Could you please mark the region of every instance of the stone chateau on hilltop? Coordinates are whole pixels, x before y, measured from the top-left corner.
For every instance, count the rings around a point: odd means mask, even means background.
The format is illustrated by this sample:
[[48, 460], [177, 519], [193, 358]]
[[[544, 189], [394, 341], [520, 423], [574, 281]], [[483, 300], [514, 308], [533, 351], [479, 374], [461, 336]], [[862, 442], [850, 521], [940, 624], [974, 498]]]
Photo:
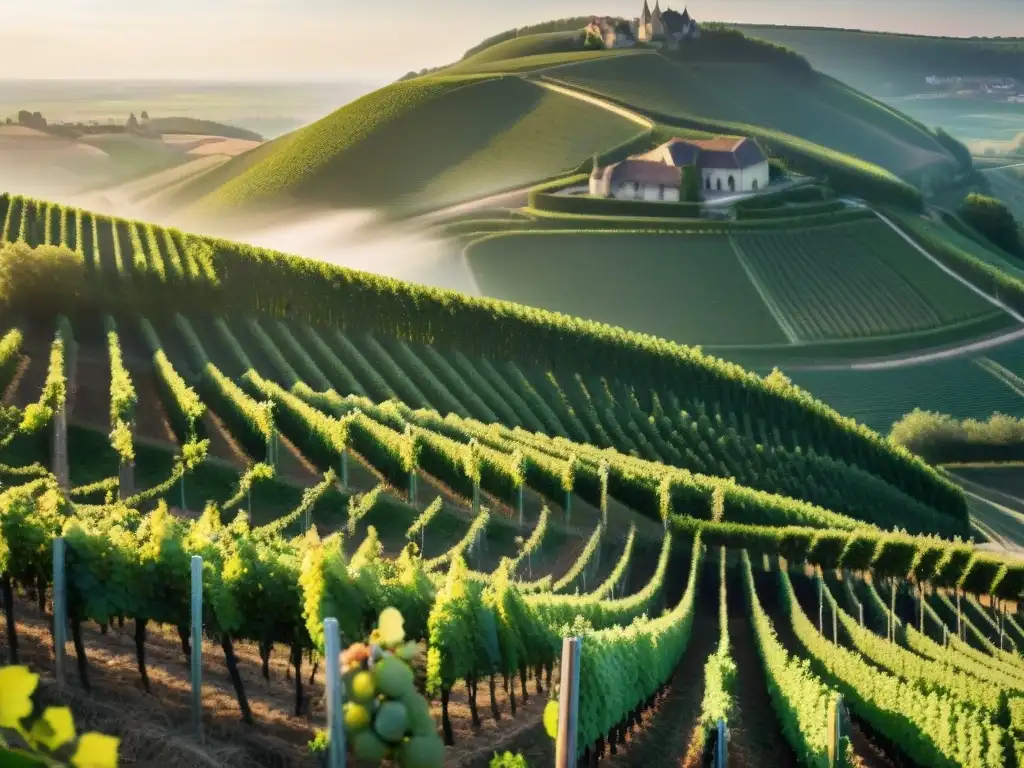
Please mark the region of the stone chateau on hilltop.
[[648, 0], [644, 0], [643, 8], [640, 16], [629, 22], [609, 17], [593, 17], [586, 29], [587, 35], [598, 37], [603, 41], [605, 48], [617, 48], [628, 47], [641, 43], [660, 45], [674, 48], [684, 41], [700, 37], [700, 28], [696, 21], [691, 18], [686, 7], [681, 14], [671, 9], [660, 10], [660, 0], [656, 0], [653, 12], [651, 11]]

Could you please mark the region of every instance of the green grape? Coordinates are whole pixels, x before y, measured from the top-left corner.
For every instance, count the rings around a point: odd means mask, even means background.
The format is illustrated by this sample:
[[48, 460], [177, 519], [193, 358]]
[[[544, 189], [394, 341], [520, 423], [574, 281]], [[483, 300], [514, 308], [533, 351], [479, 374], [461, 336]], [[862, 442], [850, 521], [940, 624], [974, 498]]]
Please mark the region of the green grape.
[[352, 740], [354, 754], [359, 760], [364, 761], [368, 764], [376, 765], [382, 761], [388, 756], [389, 748], [387, 744], [378, 737], [373, 730], [363, 730], [355, 735]]
[[399, 747], [397, 757], [398, 764], [403, 768], [441, 768], [444, 761], [444, 745], [440, 737], [435, 734], [414, 736]]
[[352, 678], [351, 683], [348, 687], [352, 698], [361, 702], [368, 702], [372, 700], [377, 693], [373, 674], [366, 671], [358, 671]]
[[559, 710], [559, 703], [555, 700], [551, 700], [546, 703], [543, 715], [543, 721], [545, 730], [551, 739], [557, 738]]
[[346, 702], [343, 707], [345, 728], [351, 732], [356, 732], [364, 729], [371, 723], [371, 713], [366, 707], [360, 704], [352, 702]]
[[409, 719], [409, 729], [414, 736], [435, 734], [437, 726], [431, 713], [429, 704], [424, 697], [415, 693], [402, 698], [407, 708]]
[[406, 707], [401, 701], [387, 701], [382, 702], [374, 720], [374, 730], [385, 742], [394, 743], [400, 742], [406, 733], [409, 723], [409, 718]]
[[414, 674], [412, 669], [399, 658], [392, 656], [387, 656], [373, 666], [373, 677], [379, 691], [390, 698], [400, 699], [410, 692], [414, 690]]

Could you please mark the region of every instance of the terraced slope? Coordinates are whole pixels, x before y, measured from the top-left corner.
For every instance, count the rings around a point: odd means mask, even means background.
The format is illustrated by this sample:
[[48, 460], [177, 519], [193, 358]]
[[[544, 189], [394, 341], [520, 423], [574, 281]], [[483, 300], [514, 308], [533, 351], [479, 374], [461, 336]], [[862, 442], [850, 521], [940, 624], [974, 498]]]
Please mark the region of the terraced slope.
[[749, 229], [726, 234], [597, 233], [515, 232], [484, 237], [469, 244], [464, 253], [482, 291], [488, 295], [591, 318], [687, 343], [713, 345], [724, 355], [729, 347], [890, 337], [930, 331], [1002, 315], [1000, 310], [938, 269], [879, 220], [867, 219], [808, 227], [797, 222], [792, 229]]
[[609, 96], [632, 105], [683, 119], [698, 117], [716, 121], [769, 128], [869, 162], [900, 175], [912, 174], [930, 166], [952, 166], [952, 158], [932, 137], [906, 117], [880, 105], [829, 78], [813, 73], [797, 81], [792, 74], [743, 63], [678, 63], [654, 54], [574, 63], [546, 70], [546, 74], [560, 81]]
[[[203, 394], [228, 402], [238, 398], [206, 363], [213, 363], [225, 377], [242, 377], [249, 369], [292, 390], [301, 382], [318, 391], [327, 383], [351, 393], [367, 392], [377, 402], [396, 397], [408, 405], [502, 421], [508, 426], [559, 436], [713, 476], [738, 477], [759, 488], [799, 496], [810, 494], [815, 502], [871, 519], [879, 510], [906, 507], [908, 528], [936, 530], [935, 510], [943, 510], [951, 527], [966, 525], [964, 500], [948, 481], [867, 430], [853, 426], [801, 392], [768, 383], [692, 349], [576, 319], [425, 289], [235, 244], [73, 211], [82, 251], [65, 257], [109, 287], [94, 293], [101, 283], [91, 279], [79, 288], [91, 303], [160, 313], [180, 337], [177, 347], [204, 348], [184, 361], [188, 369], [201, 376]], [[272, 428], [252, 404], [233, 408], [237, 442], [261, 459], [273, 451]], [[35, 232], [42, 207], [17, 198], [9, 208], [29, 213], [25, 231]], [[177, 312], [201, 324], [188, 334], [173, 319]], [[228, 320], [204, 318], [210, 306], [222, 307]], [[414, 352], [423, 343], [434, 347], [441, 357]], [[811, 474], [819, 479], [811, 486], [795, 481]], [[53, 312], [68, 312], [63, 300]], [[469, 312], [474, 320], [455, 322]], [[11, 258], [50, 258], [28, 254]]]
[[207, 196], [199, 205], [228, 208], [265, 205], [378, 208], [407, 212], [435, 208], [544, 179], [572, 169], [596, 152], [629, 139], [639, 131], [636, 125], [616, 115], [516, 78], [430, 77], [395, 83], [360, 99], [317, 122], [237, 158], [181, 189], [180, 196]]

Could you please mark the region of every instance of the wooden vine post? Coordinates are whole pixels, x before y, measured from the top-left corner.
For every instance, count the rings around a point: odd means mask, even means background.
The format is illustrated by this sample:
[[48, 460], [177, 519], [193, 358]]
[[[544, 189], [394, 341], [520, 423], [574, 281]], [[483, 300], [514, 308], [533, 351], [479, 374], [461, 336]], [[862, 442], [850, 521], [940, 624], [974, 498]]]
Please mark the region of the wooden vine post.
[[191, 683], [192, 718], [193, 729], [198, 737], [202, 738], [202, 648], [203, 606], [203, 583], [202, 579], [203, 561], [200, 556], [193, 556], [191, 560], [191, 642], [190, 661]]
[[829, 768], [841, 768], [844, 764], [844, 756], [842, 752], [842, 722], [843, 698], [841, 694], [837, 694], [829, 701], [828, 712], [828, 760]]
[[58, 692], [62, 689], [64, 682], [65, 653], [67, 622], [66, 583], [65, 562], [66, 564], [65, 545], [64, 537], [57, 537], [53, 543], [53, 635], [55, 655], [55, 679], [57, 684]]
[[605, 459], [601, 465], [600, 471], [601, 491], [600, 502], [601, 506], [600, 510], [601, 514], [602, 524], [607, 526], [608, 504], [608, 484], [610, 467], [608, 463]]
[[890, 627], [889, 634], [889, 641], [895, 643], [896, 633], [896, 616], [895, 612], [897, 583], [894, 578], [890, 580], [890, 604], [889, 623]]
[[347, 491], [349, 487], [349, 457], [347, 449], [342, 449], [340, 455], [340, 478], [342, 489]]
[[956, 640], [964, 640], [964, 623], [961, 617], [961, 609], [959, 609], [959, 586], [956, 589]]
[[326, 679], [326, 701], [329, 743], [328, 750], [328, 768], [345, 768], [346, 760], [342, 702], [343, 698], [343, 683], [340, 672], [341, 643], [339, 626], [336, 618], [331, 617], [324, 619]]
[[524, 486], [522, 483], [518, 486], [517, 493], [517, 509], [519, 525], [521, 526], [523, 522], [524, 512]]
[[67, 453], [67, 404], [62, 404], [61, 408], [54, 414], [53, 429], [52, 462], [52, 470], [60, 487], [66, 490], [70, 488], [70, 477]]
[[818, 584], [819, 614], [818, 619], [818, 629], [820, 634], [823, 634], [823, 580], [821, 572], [819, 571], [817, 580]]
[[582, 639], [578, 638], [563, 638], [562, 654], [561, 658], [558, 727], [556, 743], [555, 768], [575, 768], [578, 751], [577, 737], [578, 731], [579, 675], [580, 655]]
[[925, 594], [923, 582], [919, 582], [919, 632], [923, 635], [925, 631], [925, 609], [924, 605], [925, 601]]

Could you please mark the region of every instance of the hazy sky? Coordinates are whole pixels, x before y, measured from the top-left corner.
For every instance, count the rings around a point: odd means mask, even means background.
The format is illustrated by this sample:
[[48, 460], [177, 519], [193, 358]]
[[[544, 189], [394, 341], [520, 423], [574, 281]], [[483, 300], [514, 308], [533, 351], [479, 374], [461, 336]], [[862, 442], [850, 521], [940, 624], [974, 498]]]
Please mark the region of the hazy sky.
[[[341, 77], [390, 78], [406, 71], [450, 62], [484, 37], [508, 28], [559, 17], [599, 13], [634, 17], [643, 0], [303, 0], [0, 0], [0, 77], [190, 79], [335, 79]], [[687, 0], [691, 13], [700, 20], [833, 26], [959, 36], [1024, 36], [1024, 0]], [[683, 5], [677, 0], [669, 0], [663, 7]]]

